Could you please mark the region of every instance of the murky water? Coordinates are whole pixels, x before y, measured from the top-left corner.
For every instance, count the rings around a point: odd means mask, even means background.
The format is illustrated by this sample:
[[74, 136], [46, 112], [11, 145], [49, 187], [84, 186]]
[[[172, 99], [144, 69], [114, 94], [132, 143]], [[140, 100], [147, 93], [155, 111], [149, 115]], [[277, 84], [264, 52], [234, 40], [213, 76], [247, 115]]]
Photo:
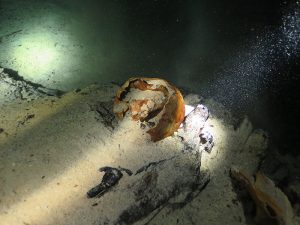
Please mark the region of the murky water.
[[230, 3], [222, 1], [137, 1], [133, 2], [123, 1], [103, 1], [89, 0], [85, 1], [57, 0], [38, 1], [2, 0], [0, 4], [0, 52], [0, 65], [18, 70], [21, 75], [30, 80], [54, 88], [69, 90], [95, 82], [104, 83], [112, 81], [121, 82], [132, 76], [148, 76], [163, 77], [181, 87], [190, 89], [206, 97], [213, 97], [235, 112], [249, 114], [251, 118], [258, 126], [272, 131], [274, 137], [284, 139], [279, 144], [298, 141], [294, 130], [296, 126], [294, 119], [298, 115], [297, 106], [299, 102], [296, 89], [299, 82], [299, 47], [300, 27], [299, 4], [295, 1], [230, 1]]

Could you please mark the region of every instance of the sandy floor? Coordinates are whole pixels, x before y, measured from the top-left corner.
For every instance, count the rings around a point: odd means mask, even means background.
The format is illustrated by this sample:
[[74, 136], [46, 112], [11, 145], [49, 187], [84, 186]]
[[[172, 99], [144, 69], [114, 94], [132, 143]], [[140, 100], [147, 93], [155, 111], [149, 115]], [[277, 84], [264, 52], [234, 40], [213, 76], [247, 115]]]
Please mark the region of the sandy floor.
[[[0, 135], [0, 200], [1, 204], [0, 213], [0, 224], [6, 225], [43, 224], [88, 224], [109, 224], [118, 217], [117, 213], [130, 203], [130, 193], [122, 191], [133, 179], [125, 175], [115, 189], [101, 198], [89, 199], [85, 195], [89, 189], [99, 183], [102, 175], [97, 171], [101, 166], [123, 167], [135, 171], [147, 163], [170, 157], [182, 149], [182, 145], [175, 136], [170, 137], [156, 143], [150, 142], [148, 136], [141, 131], [137, 123], [126, 121], [116, 124], [115, 130], [103, 124], [102, 119], [94, 109], [97, 105], [111, 106], [116, 87], [110, 85], [102, 87], [91, 86], [78, 92], [69, 92], [61, 98], [51, 97], [44, 98], [29, 102], [22, 102], [12, 103], [3, 108], [0, 115], [1, 127], [4, 131]], [[189, 203], [180, 209], [172, 209], [165, 207], [141, 220], [137, 224], [163, 224], [201, 224], [229, 224], [246, 224], [242, 207], [232, 187], [229, 171], [232, 166], [243, 168], [251, 172], [255, 170], [262, 155], [267, 146], [267, 140], [263, 131], [253, 129], [251, 124], [246, 117], [237, 128], [233, 126], [233, 120], [223, 107], [215, 102], [208, 100], [206, 104], [211, 112], [211, 116], [207, 123], [205, 128], [214, 135], [215, 143], [212, 153], [204, 153], [201, 168], [210, 170], [211, 178], [206, 188]], [[171, 172], [169, 176], [177, 176]]]
[[[97, 111], [97, 107], [111, 109], [113, 96], [117, 87], [113, 85], [101, 86], [92, 85], [80, 91], [72, 91], [60, 97], [45, 97], [34, 100], [19, 100], [14, 94], [10, 100], [7, 93], [15, 90], [8, 85], [4, 87], [1, 79], [0, 96], [0, 225], [46, 225], [117, 224], [118, 219], [123, 211], [134, 204], [130, 187], [139, 181], [137, 177], [124, 176], [113, 189], [101, 198], [90, 199], [86, 198], [86, 192], [101, 181], [103, 173], [99, 173], [98, 169], [103, 166], [122, 167], [135, 171], [148, 163], [172, 157], [181, 151], [183, 147], [176, 134], [157, 143], [150, 142], [147, 134], [143, 133], [138, 124], [131, 121], [113, 122], [113, 128], [107, 125], [101, 115]], [[92, 1], [81, 2], [70, 0], [64, 1], [52, 0], [46, 1], [0, 0], [0, 65], [17, 71], [29, 80], [47, 87], [68, 90], [85, 86], [96, 80], [102, 83], [121, 80], [137, 71], [143, 75], [145, 71], [157, 74], [165, 73], [169, 65], [173, 72], [168, 75], [174, 83], [199, 89], [201, 84], [205, 86], [205, 75], [212, 76], [210, 68], [217, 68], [215, 64], [221, 65], [228, 60], [211, 39], [198, 40], [206, 30], [201, 26], [200, 35], [195, 31], [181, 32], [182, 37], [193, 36], [180, 48], [181, 42], [187, 38], [180, 37], [172, 43], [177, 49], [167, 46], [164, 41], [158, 41], [150, 35], [131, 37], [127, 15], [118, 3], [96, 8]], [[201, 169], [210, 171], [210, 181], [206, 187], [187, 204], [179, 208], [169, 207], [175, 202], [180, 202], [186, 194], [181, 193], [168, 200], [169, 206], [161, 206], [146, 217], [136, 222], [136, 224], [232, 224], [253, 225], [245, 216], [242, 205], [235, 192], [229, 174], [230, 168], [234, 166], [252, 172], [256, 170], [269, 145], [264, 131], [255, 129], [246, 117], [238, 123], [223, 106], [213, 100], [204, 100], [211, 113], [205, 128], [214, 135], [215, 145], [211, 153], [203, 153]], [[249, 90], [248, 80], [243, 77], [236, 83], [237, 74], [245, 69], [244, 63], [251, 68], [261, 68], [257, 62], [258, 58], [256, 54], [235, 63], [230, 71], [223, 74], [229, 74], [234, 83], [246, 84], [242, 96], [248, 96], [248, 91], [257, 93], [256, 84]], [[216, 85], [216, 90], [209, 90], [227, 98], [231, 105], [239, 105], [241, 96], [229, 83], [225, 87]], [[273, 124], [273, 118], [264, 111], [265, 104], [261, 98], [250, 111], [260, 108], [259, 117]], [[167, 176], [182, 179], [181, 170], [165, 172]], [[208, 49], [216, 50], [218, 58], [212, 54], [213, 60], [206, 61]], [[195, 95], [185, 99], [187, 104], [195, 103]], [[171, 24], [180, 25], [182, 21], [176, 17]], [[290, 154], [284, 165], [293, 163]], [[150, 39], [156, 44], [146, 46], [142, 43], [149, 43]], [[230, 48], [230, 42], [219, 46]], [[196, 67], [201, 69], [201, 81]], [[202, 15], [195, 11], [195, 19]], [[236, 97], [239, 101], [232, 101], [231, 95]], [[132, 30], [144, 33], [137, 27]], [[277, 120], [273, 127], [278, 129]], [[164, 40], [168, 40], [170, 36], [166, 35]], [[169, 55], [180, 55], [173, 58]], [[237, 51], [235, 44], [233, 53]], [[256, 74], [252, 70], [248, 74]], [[293, 171], [298, 168], [293, 165]], [[300, 174], [295, 172], [289, 174]]]

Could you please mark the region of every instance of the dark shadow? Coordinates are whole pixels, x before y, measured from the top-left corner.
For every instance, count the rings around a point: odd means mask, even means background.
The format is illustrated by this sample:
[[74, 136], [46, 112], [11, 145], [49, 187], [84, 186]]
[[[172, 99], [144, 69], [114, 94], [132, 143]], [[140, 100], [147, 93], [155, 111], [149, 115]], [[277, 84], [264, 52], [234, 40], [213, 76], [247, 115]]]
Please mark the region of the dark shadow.
[[[1, 196], [2, 201], [9, 200], [11, 196], [18, 195], [20, 199], [15, 199], [17, 203], [27, 195], [34, 192], [49, 182], [55, 177], [61, 174], [70, 166], [81, 158], [89, 149], [83, 149], [84, 143], [87, 148], [89, 140], [94, 138], [85, 124], [89, 119], [88, 125], [94, 125], [89, 129], [93, 130], [98, 129], [104, 136], [98, 136], [96, 143], [101, 144], [105, 143], [111, 128], [97, 121], [97, 113], [94, 108], [88, 106], [87, 92], [84, 91], [74, 94], [74, 98], [66, 102], [60, 102], [65, 98], [55, 100], [64, 107], [60, 107], [46, 118], [42, 118], [41, 122], [26, 129], [26, 123], [21, 126], [25, 127], [21, 129], [12, 137], [7, 137], [7, 142], [0, 146], [1, 151], [0, 154], [1, 174], [4, 174], [0, 178], [2, 191]], [[41, 103], [40, 108], [45, 104], [50, 104], [40, 99], [36, 100]], [[108, 104], [112, 105], [112, 99], [108, 97]], [[81, 146], [77, 145], [79, 139], [83, 145]], [[34, 118], [39, 118], [39, 114], [35, 114]], [[18, 171], [19, 166], [23, 171]], [[18, 175], [15, 178], [14, 173]], [[81, 109], [80, 113], [77, 108]], [[49, 149], [52, 149], [50, 154]]]
[[[85, 155], [94, 147], [89, 145], [88, 140], [83, 146], [82, 140], [94, 135], [94, 138], [98, 139], [95, 146], [99, 148], [99, 157], [109, 154], [112, 149], [100, 149], [105, 148], [105, 143], [112, 141], [113, 135], [117, 135], [118, 127], [110, 126], [113, 122], [110, 120], [107, 126], [104, 126], [105, 122], [101, 121], [97, 122], [97, 118], [101, 119], [104, 113], [111, 113], [112, 102], [105, 102], [99, 103], [95, 98], [96, 94], [89, 98], [85, 91], [80, 91], [75, 99], [53, 115], [25, 132], [17, 135], [2, 146], [1, 162], [3, 166], [1, 173], [4, 175], [1, 179], [2, 186], [1, 201], [8, 202], [12, 209], [20, 203], [22, 205], [23, 201], [46, 188], [51, 181], [59, 176], [62, 176], [66, 170], [72, 169], [76, 162], [84, 159]], [[82, 190], [79, 196], [74, 196], [70, 205], [59, 202], [58, 207], [67, 207], [63, 210], [71, 214], [63, 220], [76, 221], [82, 219], [82, 212], [92, 211], [101, 217], [101, 212], [96, 212], [98, 202], [104, 201], [109, 201], [110, 197], [90, 200], [85, 197], [86, 193], [92, 186]], [[185, 189], [189, 193], [183, 201], [172, 204], [168, 207], [171, 211], [180, 209], [197, 197], [202, 189], [198, 190], [198, 185], [194, 186], [187, 181], [180, 185], [181, 180], [178, 180], [178, 186], [167, 186], [171, 191], [169, 196], [165, 199], [160, 200], [162, 205]], [[124, 163], [130, 163], [140, 156], [137, 152], [128, 153], [124, 159], [120, 156], [114, 164], [122, 167]], [[178, 172], [184, 169], [193, 169], [193, 165], [187, 163], [175, 170], [172, 179], [178, 177]], [[160, 207], [160, 205], [150, 205], [145, 211], [142, 217], [147, 215], [155, 209]], [[80, 211], [72, 211], [72, 207], [77, 206], [80, 201], [85, 198], [84, 204], [81, 209], [77, 208]], [[52, 218], [36, 218], [43, 220], [55, 221], [54, 223], [59, 224], [61, 220], [50, 215]], [[143, 187], [150, 197], [152, 189], [148, 185], [146, 176], [145, 184]], [[117, 186], [113, 193], [127, 198]], [[85, 123], [93, 126], [86, 129], [77, 126], [78, 123]], [[173, 149], [168, 148], [170, 152], [165, 152], [166, 156], [175, 154], [175, 152], [181, 149]], [[132, 215], [132, 211], [129, 207], [130, 211], [124, 211], [124, 221], [127, 221], [126, 213], [130, 212]], [[109, 110], [99, 111], [101, 107], [108, 107]], [[48, 154], [48, 147], [56, 149], [51, 151], [51, 155]], [[167, 149], [159, 149], [154, 150], [162, 153]], [[154, 156], [145, 164], [156, 160]], [[130, 177], [126, 176], [120, 182], [126, 181]], [[127, 141], [134, 145], [134, 139]], [[149, 142], [149, 145], [154, 148], [155, 144]], [[83, 115], [91, 115], [82, 120]], [[95, 129], [100, 131], [97, 133], [92, 133]], [[141, 207], [147, 202], [141, 201]], [[119, 203], [106, 202], [112, 205]], [[119, 151], [115, 150], [111, 152], [115, 154]], [[99, 167], [104, 166], [112, 166], [110, 165], [99, 165]], [[207, 183], [205, 183], [202, 188], [206, 187]], [[73, 187], [69, 187], [71, 193]], [[136, 205], [132, 209], [137, 210]], [[86, 120], [93, 118], [93, 121]], [[92, 102], [92, 106], [87, 105]], [[114, 127], [112, 135], [110, 133]], [[18, 171], [19, 167], [23, 171]], [[155, 173], [159, 173], [159, 168]], [[103, 175], [99, 173], [99, 178]], [[131, 149], [125, 149], [126, 152]], [[180, 159], [177, 164], [180, 165]], [[97, 182], [97, 176], [94, 181]], [[144, 194], [143, 190], [140, 195]], [[85, 107], [81, 107], [84, 103]], [[86, 149], [82, 148], [86, 145]], [[10, 177], [6, 176], [10, 173]], [[137, 218], [141, 218], [137, 214]], [[101, 136], [101, 133], [106, 135]]]

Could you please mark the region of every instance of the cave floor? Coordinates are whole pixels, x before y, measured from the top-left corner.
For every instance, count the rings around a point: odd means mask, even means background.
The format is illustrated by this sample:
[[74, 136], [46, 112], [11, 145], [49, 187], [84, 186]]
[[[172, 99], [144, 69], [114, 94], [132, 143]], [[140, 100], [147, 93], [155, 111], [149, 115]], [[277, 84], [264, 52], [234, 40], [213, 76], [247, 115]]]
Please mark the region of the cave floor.
[[[117, 87], [113, 85], [99, 86], [93, 85], [83, 89], [67, 93], [60, 98], [54, 97], [44, 97], [29, 102], [25, 101], [13, 102], [3, 107], [0, 113], [2, 131], [0, 135], [0, 200], [1, 204], [0, 211], [1, 224], [39, 224], [63, 224], [67, 225], [76, 224], [112, 224], [117, 222], [121, 212], [133, 205], [130, 190], [126, 188], [136, 182], [133, 178], [129, 178], [125, 175], [115, 187], [100, 198], [87, 199], [86, 192], [100, 182], [102, 174], [97, 171], [101, 167], [106, 166], [127, 168], [134, 171], [146, 164], [168, 158], [181, 151], [182, 147], [175, 135], [156, 143], [149, 141], [149, 137], [142, 133], [138, 125], [130, 121], [117, 123], [111, 126], [104, 122], [106, 117], [99, 114], [95, 108], [100, 107], [110, 108]], [[247, 224], [242, 205], [239, 201], [233, 188], [229, 173], [231, 167], [236, 166], [252, 173], [256, 170], [262, 154], [267, 149], [267, 140], [264, 132], [260, 130], [254, 130], [249, 120], [245, 118], [237, 127], [233, 126], [231, 117], [222, 105], [207, 99], [206, 104], [211, 111], [211, 115], [206, 125], [214, 136], [215, 146], [210, 154], [205, 152], [202, 156], [201, 169], [210, 171], [210, 181], [206, 187], [180, 208], [169, 207], [164, 204], [150, 214], [139, 219], [135, 224], [201, 224], [243, 224]], [[168, 204], [179, 201], [185, 193], [181, 193], [168, 200]], [[179, 174], [168, 172], [167, 176], [180, 178]]]

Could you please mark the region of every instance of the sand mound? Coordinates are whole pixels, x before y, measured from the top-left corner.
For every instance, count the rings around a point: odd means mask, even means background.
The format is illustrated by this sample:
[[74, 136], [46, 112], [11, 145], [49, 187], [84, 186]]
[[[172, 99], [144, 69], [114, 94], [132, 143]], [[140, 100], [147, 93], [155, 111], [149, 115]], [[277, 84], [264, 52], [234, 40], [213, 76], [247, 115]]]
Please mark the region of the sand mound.
[[[230, 168], [234, 165], [251, 172], [255, 171], [267, 146], [268, 141], [264, 132], [260, 130], [254, 130], [247, 117], [237, 126], [233, 124], [230, 114], [219, 104], [211, 100], [204, 101], [211, 114], [205, 125], [204, 130], [213, 134], [215, 144], [211, 153], [203, 152], [201, 161], [193, 154], [183, 154], [184, 145], [177, 133], [156, 143], [151, 141], [149, 135], [141, 130], [139, 122], [130, 120], [117, 121], [112, 112], [113, 98], [118, 87], [114, 85], [99, 86], [93, 85], [81, 90], [68, 93], [59, 98], [54, 96], [45, 96], [29, 102], [23, 101], [6, 105], [0, 114], [2, 132], [0, 134], [0, 224], [40, 224], [64, 224], [68, 225], [77, 224], [201, 224], [247, 224], [241, 203], [237, 199], [229, 174]], [[122, 171], [123, 176], [112, 188], [99, 198], [88, 198], [85, 193], [100, 182], [104, 173], [99, 173], [98, 168], [106, 166], [130, 170], [132, 175]], [[196, 95], [185, 96], [187, 103], [194, 104], [193, 100], [201, 98]]]

